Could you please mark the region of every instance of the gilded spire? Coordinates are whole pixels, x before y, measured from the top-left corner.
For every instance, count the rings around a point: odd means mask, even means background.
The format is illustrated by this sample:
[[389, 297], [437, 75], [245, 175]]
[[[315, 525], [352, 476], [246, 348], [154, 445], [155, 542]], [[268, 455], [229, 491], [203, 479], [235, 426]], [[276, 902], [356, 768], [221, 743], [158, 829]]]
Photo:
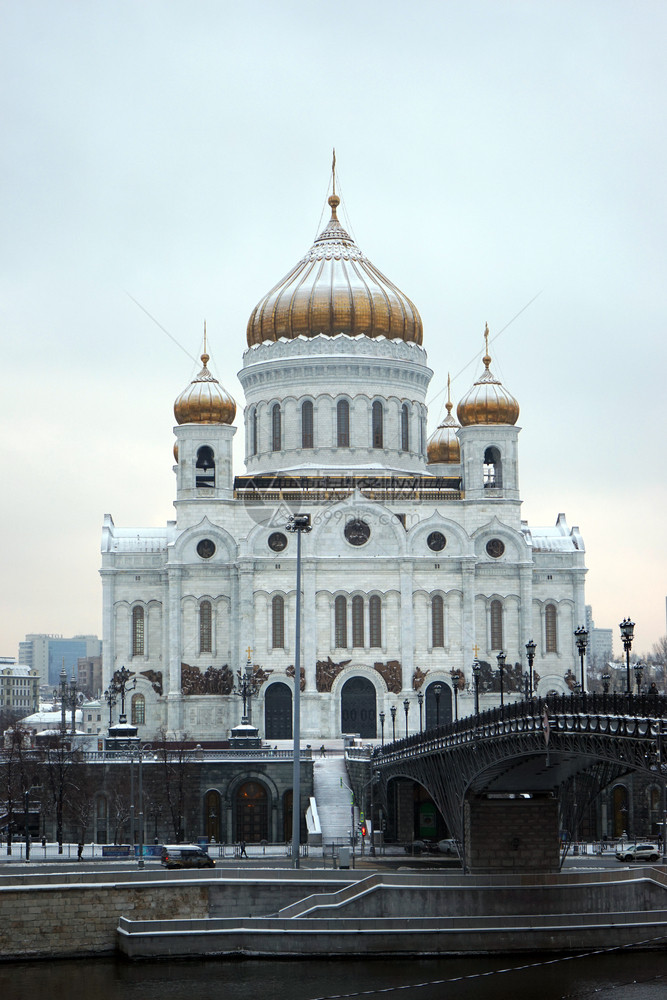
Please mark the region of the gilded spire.
[[485, 356], [483, 357], [483, 361], [487, 370], [488, 370], [492, 359], [489, 353], [489, 334], [488, 321], [485, 325], [484, 340], [485, 338]]
[[446, 405], [447, 415], [430, 438], [427, 444], [427, 464], [458, 464], [460, 460], [460, 445], [456, 433], [459, 426], [452, 415], [451, 388], [451, 378], [448, 372], [447, 387], [448, 396]]
[[201, 357], [202, 362], [205, 368], [210, 357], [207, 352], [207, 341], [206, 320], [204, 320], [204, 338], [203, 353]]
[[328, 199], [328, 203], [332, 209], [332, 221], [338, 221], [336, 211], [337, 208], [340, 203], [340, 199], [336, 193], [336, 159], [335, 148], [333, 148], [332, 165], [332, 194]]

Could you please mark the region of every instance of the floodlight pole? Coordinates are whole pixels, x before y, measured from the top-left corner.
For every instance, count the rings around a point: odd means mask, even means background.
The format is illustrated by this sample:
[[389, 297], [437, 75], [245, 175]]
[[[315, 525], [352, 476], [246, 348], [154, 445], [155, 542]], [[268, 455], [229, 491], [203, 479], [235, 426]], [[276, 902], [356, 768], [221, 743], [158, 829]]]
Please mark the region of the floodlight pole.
[[286, 529], [297, 534], [296, 588], [295, 645], [293, 717], [293, 778], [292, 801], [292, 868], [300, 869], [299, 853], [300, 849], [300, 683], [301, 677], [300, 658], [301, 626], [301, 533], [312, 531], [310, 514], [301, 514], [290, 517]]

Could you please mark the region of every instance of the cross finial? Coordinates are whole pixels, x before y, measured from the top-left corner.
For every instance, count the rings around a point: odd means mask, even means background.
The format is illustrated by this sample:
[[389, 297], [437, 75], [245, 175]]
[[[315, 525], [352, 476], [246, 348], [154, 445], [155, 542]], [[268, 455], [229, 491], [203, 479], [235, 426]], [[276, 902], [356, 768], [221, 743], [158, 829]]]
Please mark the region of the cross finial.
[[335, 173], [336, 163], [336, 158], [335, 147], [333, 148], [332, 167], [332, 188], [333, 188], [332, 192], [335, 197], [336, 192], [335, 187], [335, 181], [336, 177]]
[[489, 332], [488, 323], [486, 323], [485, 326], [484, 336], [485, 340], [485, 355], [483, 359], [485, 365], [488, 370], [491, 360], [489, 353]]
[[248, 660], [249, 661], [251, 660], [251, 656], [253, 651], [252, 647], [248, 646], [246, 651]]
[[474, 654], [475, 658], [477, 658], [479, 653], [479, 647], [477, 643], [473, 643], [472, 650]]

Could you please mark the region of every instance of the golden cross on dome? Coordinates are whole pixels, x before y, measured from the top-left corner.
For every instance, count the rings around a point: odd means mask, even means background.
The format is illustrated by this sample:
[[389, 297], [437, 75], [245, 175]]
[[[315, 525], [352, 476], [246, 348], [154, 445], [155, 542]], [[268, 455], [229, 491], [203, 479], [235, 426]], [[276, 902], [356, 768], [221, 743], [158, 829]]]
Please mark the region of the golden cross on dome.
[[253, 650], [252, 647], [248, 646], [246, 651], [247, 653], [248, 661], [250, 661]]
[[207, 353], [207, 337], [206, 324], [206, 320], [204, 320], [204, 353]]
[[335, 176], [336, 160], [335, 147], [333, 148], [332, 169], [332, 184], [333, 188], [332, 192], [335, 197], [335, 193], [336, 195], [335, 186]]
[[474, 654], [475, 658], [477, 658], [479, 653], [479, 647], [477, 643], [473, 643], [472, 650]]
[[485, 340], [485, 351], [488, 356], [489, 350], [489, 333], [488, 322], [485, 325], [485, 330], [484, 334]]

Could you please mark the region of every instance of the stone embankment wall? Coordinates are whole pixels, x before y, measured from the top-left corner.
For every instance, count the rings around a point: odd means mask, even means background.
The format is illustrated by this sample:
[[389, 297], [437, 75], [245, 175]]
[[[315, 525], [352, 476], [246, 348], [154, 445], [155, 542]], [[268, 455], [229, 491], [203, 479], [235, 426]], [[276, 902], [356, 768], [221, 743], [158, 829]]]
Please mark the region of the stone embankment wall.
[[331, 873], [331, 879], [314, 881], [290, 877], [246, 880], [233, 876], [222, 879], [215, 875], [197, 879], [186, 873], [155, 872], [145, 874], [141, 880], [114, 881], [99, 873], [18, 877], [0, 882], [0, 959], [85, 956], [116, 951], [118, 922], [121, 915], [134, 920], [165, 920], [216, 917], [244, 917], [269, 915], [311, 893], [327, 892], [347, 884], [349, 877]]

